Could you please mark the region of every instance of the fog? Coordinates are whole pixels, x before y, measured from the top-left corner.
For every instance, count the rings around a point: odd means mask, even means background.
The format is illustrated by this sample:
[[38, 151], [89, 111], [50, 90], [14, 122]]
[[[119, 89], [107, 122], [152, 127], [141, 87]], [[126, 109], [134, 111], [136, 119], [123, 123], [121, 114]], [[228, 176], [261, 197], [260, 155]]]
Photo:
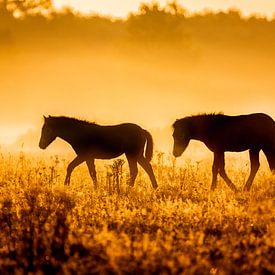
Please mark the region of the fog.
[[[270, 30], [275, 26], [274, 22], [255, 18], [251, 21], [240, 17], [232, 21], [226, 22], [213, 14], [196, 15], [192, 18], [171, 14], [167, 24], [171, 24], [174, 15], [176, 21], [181, 18], [184, 32], [181, 39], [174, 39], [183, 32], [175, 33], [173, 28], [169, 25], [166, 32], [161, 28], [146, 30], [150, 13], [135, 16], [125, 21], [114, 21], [103, 18], [83, 18], [75, 19], [73, 15], [60, 16], [52, 22], [48, 19], [37, 26], [29, 24], [26, 19], [19, 22], [6, 23], [5, 30], [9, 32], [8, 39], [3, 34], [0, 50], [0, 140], [1, 144], [17, 142], [36, 146], [43, 120], [42, 115], [66, 115], [97, 122], [101, 124], [115, 124], [123, 122], [131, 122], [139, 124], [153, 133], [157, 148], [167, 151], [171, 144], [171, 126], [175, 119], [192, 114], [214, 112], [223, 112], [230, 115], [257, 112], [265, 112], [274, 117], [275, 113], [275, 71], [274, 32]], [[30, 129], [36, 138], [32, 140], [29, 134]], [[232, 19], [229, 13], [222, 18]], [[159, 16], [149, 20], [162, 20]], [[147, 24], [140, 25], [146, 19]], [[21, 134], [26, 140], [22, 140]], [[156, 33], [160, 35], [151, 36]]]

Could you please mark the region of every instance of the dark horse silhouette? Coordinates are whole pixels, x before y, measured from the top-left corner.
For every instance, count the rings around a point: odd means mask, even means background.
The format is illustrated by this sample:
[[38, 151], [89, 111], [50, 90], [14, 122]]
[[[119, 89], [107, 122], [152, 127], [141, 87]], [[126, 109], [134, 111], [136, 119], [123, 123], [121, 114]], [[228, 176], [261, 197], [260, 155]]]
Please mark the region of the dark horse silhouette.
[[[68, 165], [65, 185], [69, 185], [71, 174], [74, 168], [85, 161], [88, 167], [91, 176], [96, 188], [97, 186], [97, 180], [94, 159], [109, 159], [117, 157], [125, 153], [127, 159], [129, 164], [130, 172], [130, 185], [133, 186], [138, 172], [137, 163], [140, 164], [149, 176], [153, 187], [156, 188], [158, 187], [150, 162], [153, 152], [153, 142], [152, 137], [149, 132], [135, 124], [127, 123], [111, 126], [103, 126], [67, 117], [44, 117], [44, 123], [39, 144], [39, 148], [44, 149], [58, 137], [68, 142], [77, 154], [76, 158]], [[145, 157], [143, 156], [145, 144], [146, 143]]]
[[217, 177], [219, 173], [230, 188], [235, 191], [237, 190], [235, 186], [228, 177], [225, 171], [224, 152], [226, 151], [237, 152], [249, 150], [251, 166], [251, 171], [248, 179], [245, 185], [244, 189], [249, 190], [259, 168], [259, 153], [261, 149], [266, 156], [271, 170], [275, 173], [275, 123], [273, 119], [265, 114], [258, 113], [254, 114], [235, 116], [228, 116], [220, 114], [201, 115], [186, 117], [175, 121], [173, 125], [174, 131], [173, 135], [174, 143], [173, 153], [175, 157], [179, 157], [184, 151], [188, 145], [191, 139], [202, 141], [214, 154], [214, 160], [212, 168], [212, 183], [211, 188], [213, 191], [216, 187]]

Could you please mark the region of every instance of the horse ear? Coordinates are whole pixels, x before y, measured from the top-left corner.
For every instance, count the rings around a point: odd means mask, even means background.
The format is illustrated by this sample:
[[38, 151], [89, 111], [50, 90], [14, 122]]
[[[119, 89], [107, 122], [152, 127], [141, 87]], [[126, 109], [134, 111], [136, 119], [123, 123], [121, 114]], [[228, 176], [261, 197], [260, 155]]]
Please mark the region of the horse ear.
[[178, 119], [176, 119], [172, 126], [173, 126], [174, 129], [175, 127], [176, 126], [178, 121], [180, 120]]
[[44, 115], [43, 116], [45, 122], [46, 122], [48, 118]]

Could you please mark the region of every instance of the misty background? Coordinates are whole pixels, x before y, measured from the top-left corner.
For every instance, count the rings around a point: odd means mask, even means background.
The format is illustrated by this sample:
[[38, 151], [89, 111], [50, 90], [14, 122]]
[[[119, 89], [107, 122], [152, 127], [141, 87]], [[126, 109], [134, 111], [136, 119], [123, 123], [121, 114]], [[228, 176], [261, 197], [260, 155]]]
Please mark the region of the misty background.
[[137, 12], [128, 15], [127, 19], [116, 19], [99, 15], [82, 15], [68, 8], [55, 12], [51, 1], [22, 1], [23, 6], [17, 5], [8, 0], [0, 2], [0, 145], [9, 144], [13, 148], [36, 149], [44, 115], [63, 115], [74, 116], [103, 124], [117, 124], [123, 122], [134, 122], [151, 131], [158, 149], [171, 151], [172, 137], [171, 126], [175, 119], [188, 115], [207, 112], [223, 112], [231, 115], [256, 112], [265, 112], [274, 117], [275, 113], [275, 80], [275, 20], [255, 16], [243, 17], [240, 11], [233, 9], [223, 12], [214, 12], [208, 11], [192, 14], [176, 2], [160, 6], [158, 3], [142, 4]]

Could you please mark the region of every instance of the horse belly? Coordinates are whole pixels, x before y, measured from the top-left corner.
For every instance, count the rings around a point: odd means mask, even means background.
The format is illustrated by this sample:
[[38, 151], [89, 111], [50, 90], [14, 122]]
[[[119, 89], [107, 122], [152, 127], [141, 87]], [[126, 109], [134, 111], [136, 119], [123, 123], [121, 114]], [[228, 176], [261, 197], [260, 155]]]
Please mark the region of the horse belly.
[[241, 137], [236, 137], [234, 138], [224, 146], [224, 151], [239, 152], [255, 148], [260, 149], [263, 147], [263, 143], [262, 140], [256, 137], [251, 136], [251, 138], [248, 138], [248, 136], [244, 137], [240, 136]]
[[104, 152], [100, 151], [102, 152], [97, 152], [92, 154], [95, 159], [110, 159], [118, 157], [124, 153], [122, 152]]
[[97, 146], [91, 150], [91, 152], [94, 157], [94, 158], [103, 159], [110, 159], [115, 158], [123, 154], [123, 150], [122, 146], [106, 144], [105, 144], [101, 146]]
[[110, 146], [110, 144], [98, 144], [94, 145], [84, 146], [75, 151], [79, 155], [84, 155], [88, 157], [89, 158], [91, 157], [97, 159], [110, 159], [115, 158], [123, 154], [124, 153], [121, 147], [122, 146]]

